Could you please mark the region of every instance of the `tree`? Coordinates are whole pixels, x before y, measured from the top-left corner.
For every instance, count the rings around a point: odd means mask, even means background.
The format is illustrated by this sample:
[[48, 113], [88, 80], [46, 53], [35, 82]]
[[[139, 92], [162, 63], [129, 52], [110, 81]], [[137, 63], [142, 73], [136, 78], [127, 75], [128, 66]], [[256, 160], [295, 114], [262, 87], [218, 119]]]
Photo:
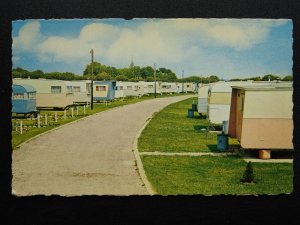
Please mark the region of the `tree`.
[[281, 80], [281, 78], [279, 76], [271, 74], [266, 74], [268, 75], [264, 75], [262, 78], [263, 81], [268, 81], [270, 78], [270, 81], [277, 80]]
[[154, 73], [154, 69], [152, 67], [148, 66], [146, 67], [142, 67], [140, 70], [140, 74], [143, 79], [148, 79], [149, 77], [153, 77]]
[[119, 75], [118, 71], [115, 67], [109, 66], [107, 66], [105, 72], [106, 72], [112, 77], [117, 77]]
[[19, 67], [12, 69], [12, 77], [15, 78], [26, 78], [30, 76], [29, 74], [31, 73], [27, 70], [23, 69]]
[[116, 80], [119, 81], [127, 81], [128, 79], [126, 76], [122, 75], [118, 75], [117, 77], [116, 75]]
[[209, 77], [209, 81], [211, 82], [215, 82], [219, 81], [219, 80], [218, 76], [212, 75]]
[[286, 76], [281, 80], [284, 81], [293, 81], [293, 76], [292, 75], [288, 75]]
[[122, 69], [118, 69], [118, 71], [119, 75], [123, 75], [124, 76], [128, 78], [126, 79], [134, 78], [131, 73], [130, 69], [128, 68], [120, 68]]
[[100, 80], [98, 81], [105, 80], [111, 80], [112, 79], [110, 75], [106, 72], [102, 72], [100, 73], [95, 76], [95, 80]]
[[191, 82], [200, 83], [202, 79], [201, 77], [197, 76], [194, 75], [194, 76], [187, 77], [182, 79], [178, 79], [178, 80], [187, 82]]
[[169, 69], [163, 68], [159, 68], [157, 71], [156, 76], [157, 80], [167, 82], [172, 82], [177, 81], [177, 79], [176, 74]]
[[[106, 72], [106, 68], [107, 70], [106, 66], [101, 64], [101, 63], [94, 61], [93, 64], [93, 73], [96, 74], [100, 74], [102, 72]], [[86, 67], [83, 73], [83, 75], [86, 75], [91, 74], [91, 63], [87, 65], [86, 66]]]

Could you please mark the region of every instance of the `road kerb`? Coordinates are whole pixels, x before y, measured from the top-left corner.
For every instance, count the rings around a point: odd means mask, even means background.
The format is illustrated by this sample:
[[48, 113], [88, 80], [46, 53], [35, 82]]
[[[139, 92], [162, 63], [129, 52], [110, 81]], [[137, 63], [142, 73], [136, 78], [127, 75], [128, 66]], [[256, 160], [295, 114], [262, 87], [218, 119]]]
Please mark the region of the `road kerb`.
[[137, 167], [140, 177], [145, 185], [146, 189], [150, 195], [154, 195], [156, 194], [150, 182], [149, 182], [144, 170], [143, 166], [138, 149], [138, 139], [144, 129], [148, 124], [151, 121], [152, 117], [146, 121], [146, 122], [136, 135], [133, 144], [133, 150], [135, 158], [137, 163]]

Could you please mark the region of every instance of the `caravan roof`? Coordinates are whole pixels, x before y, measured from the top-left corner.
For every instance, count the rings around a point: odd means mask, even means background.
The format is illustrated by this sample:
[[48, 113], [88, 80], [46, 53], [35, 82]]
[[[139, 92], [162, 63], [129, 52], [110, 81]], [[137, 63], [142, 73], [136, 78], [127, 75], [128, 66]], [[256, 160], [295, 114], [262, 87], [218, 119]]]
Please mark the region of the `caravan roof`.
[[36, 90], [33, 86], [29, 85], [23, 85], [13, 84], [12, 87], [13, 92], [16, 93], [23, 93], [32, 92], [36, 92]]
[[291, 82], [287, 83], [272, 83], [268, 84], [264, 83], [254, 83], [250, 84], [236, 85], [232, 86], [232, 88], [239, 89], [241, 89], [249, 91], [261, 91], [259, 90], [268, 91], [276, 91], [280, 89], [281, 90], [292, 90], [293, 88], [293, 83]]

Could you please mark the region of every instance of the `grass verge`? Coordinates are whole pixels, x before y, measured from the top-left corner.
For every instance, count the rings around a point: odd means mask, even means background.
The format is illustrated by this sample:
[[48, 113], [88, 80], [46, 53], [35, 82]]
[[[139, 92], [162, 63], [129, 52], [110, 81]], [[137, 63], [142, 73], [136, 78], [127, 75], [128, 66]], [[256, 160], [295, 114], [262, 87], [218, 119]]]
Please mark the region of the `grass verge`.
[[219, 157], [209, 156], [142, 156], [142, 162], [148, 178], [157, 193], [161, 195], [193, 195], [197, 194], [208, 195], [252, 195], [269, 194], [274, 195], [284, 193], [291, 193], [293, 190], [293, 181], [292, 164], [288, 163], [253, 163], [254, 173], [254, 177], [257, 183], [253, 184], [249, 184], [241, 183], [240, 180], [246, 167], [246, 163], [236, 156]]
[[[157, 193], [161, 195], [192, 195], [196, 194], [209, 195], [250, 195], [291, 193], [293, 190], [293, 168], [292, 164], [286, 163], [253, 163], [254, 173], [255, 179], [257, 183], [249, 184], [240, 182], [244, 172], [247, 163], [237, 156], [173, 156], [141, 155], [141, 159], [148, 179]], [[211, 133], [206, 137], [206, 129], [209, 124], [207, 120], [201, 118], [197, 115], [193, 118], [188, 118], [187, 110], [191, 108], [192, 103], [198, 98], [190, 98], [179, 102], [175, 103], [168, 106], [154, 116], [150, 122], [143, 131], [138, 140], [138, 148], [140, 152], [218, 152], [217, 147], [217, 133]], [[229, 146], [238, 145], [237, 139], [229, 139]]]
[[[195, 118], [188, 118], [188, 114], [187, 112], [192, 106], [193, 101], [197, 103], [197, 98], [193, 97], [170, 105], [155, 115], [143, 131], [138, 140], [138, 148], [140, 152], [151, 152], [155, 151], [166, 152], [206, 152], [217, 151], [217, 133], [209, 133], [206, 137], [206, 129], [209, 124], [206, 119], [201, 119], [196, 111], [194, 117]], [[229, 139], [229, 145], [238, 144], [237, 139]]]

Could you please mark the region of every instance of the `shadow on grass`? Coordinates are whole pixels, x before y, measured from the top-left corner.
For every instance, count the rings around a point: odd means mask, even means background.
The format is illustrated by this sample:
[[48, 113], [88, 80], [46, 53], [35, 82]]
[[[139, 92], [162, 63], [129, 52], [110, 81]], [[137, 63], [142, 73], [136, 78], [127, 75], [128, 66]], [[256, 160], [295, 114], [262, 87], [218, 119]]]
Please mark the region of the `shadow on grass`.
[[207, 146], [211, 152], [233, 152], [234, 150], [238, 150], [240, 149], [240, 145], [228, 145], [227, 149], [225, 150], [218, 150], [217, 145], [218, 144], [207, 144]]
[[200, 120], [201, 119], [207, 119], [207, 116], [203, 114], [199, 113]]
[[197, 119], [198, 120], [202, 118], [198, 115], [194, 115], [193, 117], [188, 117], [190, 116], [186, 115], [186, 118], [191, 119]]
[[272, 151], [271, 152], [271, 157], [274, 159], [292, 159], [295, 157], [293, 156], [294, 154], [293, 150], [274, 150]]
[[[271, 150], [271, 159], [293, 159], [293, 150]], [[242, 154], [244, 157], [251, 158], [259, 158], [259, 154], [257, 149], [255, 150], [243, 149]]]
[[208, 147], [210, 151], [215, 152], [220, 152], [220, 149], [219, 151], [216, 144], [207, 144], [207, 148]]
[[207, 126], [201, 125], [194, 125], [193, 128], [194, 126], [194, 130], [196, 130], [198, 132], [206, 132], [207, 128]]

